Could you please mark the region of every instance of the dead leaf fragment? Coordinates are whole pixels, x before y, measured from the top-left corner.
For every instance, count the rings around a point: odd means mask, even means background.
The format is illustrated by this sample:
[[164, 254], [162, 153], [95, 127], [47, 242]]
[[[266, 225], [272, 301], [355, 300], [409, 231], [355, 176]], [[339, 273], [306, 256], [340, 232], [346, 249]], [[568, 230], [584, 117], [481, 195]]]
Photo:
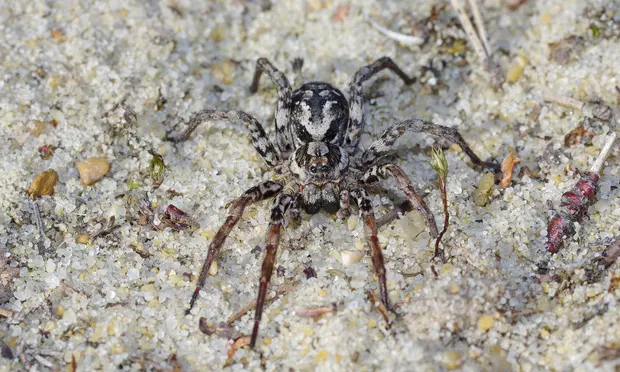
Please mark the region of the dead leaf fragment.
[[570, 60], [583, 45], [584, 44], [584, 40], [581, 36], [572, 35], [568, 37], [557, 42], [551, 43], [549, 44], [550, 54], [551, 59], [558, 63], [562, 65], [567, 64]]
[[374, 302], [378, 311], [382, 316], [387, 325], [391, 324], [390, 323], [389, 318], [389, 314], [387, 309], [383, 303], [374, 292], [374, 291], [370, 290], [368, 294], [368, 297], [371, 302]]
[[237, 338], [231, 346], [230, 350], [228, 352], [228, 359], [232, 359], [237, 350], [238, 349], [246, 346], [250, 344], [251, 339], [250, 336], [243, 336], [238, 338]]
[[583, 143], [584, 139], [585, 138], [591, 139], [594, 135], [594, 133], [589, 131], [585, 129], [583, 125], [579, 125], [579, 126], [570, 131], [564, 138], [564, 145], [567, 147], [571, 147], [577, 144]]
[[40, 173], [34, 178], [28, 190], [28, 194], [33, 197], [37, 197], [45, 195], [54, 195], [54, 188], [58, 180], [58, 175], [56, 171], [52, 169], [48, 170]]
[[330, 306], [313, 307], [309, 307], [296, 311], [296, 314], [301, 317], [307, 317], [312, 318], [317, 321], [322, 315], [330, 313], [336, 313], [337, 308], [335, 303]]
[[520, 162], [520, 160], [514, 151], [510, 151], [507, 157], [503, 161], [501, 166], [501, 170], [503, 174], [503, 178], [500, 182], [500, 186], [505, 189], [509, 186], [512, 180], [512, 176], [515, 165]]
[[80, 180], [82, 184], [87, 186], [91, 185], [95, 183], [108, 173], [110, 169], [110, 164], [103, 158], [89, 158], [84, 161], [80, 162], [76, 165], [80, 176]]
[[343, 4], [337, 8], [335, 12], [332, 16], [332, 20], [336, 21], [337, 22], [343, 22], [349, 13], [350, 8], [349, 4]]

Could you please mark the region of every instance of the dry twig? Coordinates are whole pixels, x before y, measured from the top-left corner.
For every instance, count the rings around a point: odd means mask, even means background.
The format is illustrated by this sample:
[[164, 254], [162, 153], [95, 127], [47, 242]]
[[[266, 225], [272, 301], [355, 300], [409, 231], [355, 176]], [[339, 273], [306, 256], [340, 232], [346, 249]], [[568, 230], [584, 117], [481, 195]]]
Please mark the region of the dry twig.
[[387, 327], [391, 326], [390, 325], [389, 316], [388, 310], [383, 303], [377, 296], [374, 292], [373, 290], [369, 290], [368, 295], [369, 300], [373, 303], [374, 303], [378, 311], [382, 316], [383, 317]]

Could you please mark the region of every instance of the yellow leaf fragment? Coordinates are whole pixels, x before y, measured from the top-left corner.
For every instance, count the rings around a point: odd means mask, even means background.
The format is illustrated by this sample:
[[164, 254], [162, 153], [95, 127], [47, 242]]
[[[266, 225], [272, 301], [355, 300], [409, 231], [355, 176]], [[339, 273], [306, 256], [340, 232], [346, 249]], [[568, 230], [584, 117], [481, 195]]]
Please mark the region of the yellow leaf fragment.
[[501, 170], [503, 174], [503, 178], [500, 182], [500, 187], [505, 188], [509, 186], [512, 180], [513, 170], [516, 164], [520, 162], [520, 160], [514, 151], [510, 151], [507, 157], [503, 161], [501, 166]]

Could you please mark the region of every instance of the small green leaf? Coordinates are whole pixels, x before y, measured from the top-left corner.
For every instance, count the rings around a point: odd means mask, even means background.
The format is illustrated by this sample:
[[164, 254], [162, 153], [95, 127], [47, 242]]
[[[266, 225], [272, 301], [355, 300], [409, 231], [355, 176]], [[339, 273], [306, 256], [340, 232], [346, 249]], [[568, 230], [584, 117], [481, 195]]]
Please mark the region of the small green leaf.
[[152, 158], [149, 169], [149, 175], [153, 181], [154, 187], [156, 188], [160, 186], [164, 178], [165, 164], [162, 156], [154, 152], [151, 152]]

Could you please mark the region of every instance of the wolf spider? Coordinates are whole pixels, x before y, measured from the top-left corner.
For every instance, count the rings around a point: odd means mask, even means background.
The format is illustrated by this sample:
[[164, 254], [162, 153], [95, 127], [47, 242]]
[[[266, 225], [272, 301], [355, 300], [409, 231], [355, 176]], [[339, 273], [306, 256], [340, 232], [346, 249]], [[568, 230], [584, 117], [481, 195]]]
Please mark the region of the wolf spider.
[[[193, 114], [185, 131], [179, 136], [166, 135], [171, 142], [184, 142], [201, 123], [214, 120], [229, 120], [243, 122], [249, 131], [253, 145], [268, 166], [275, 168], [279, 180], [266, 181], [250, 188], [230, 204], [228, 217], [211, 242], [187, 311], [192, 309], [204, 284], [210, 267], [227, 237], [248, 205], [274, 197], [266, 240], [265, 256], [263, 261], [250, 346], [255, 345], [269, 282], [272, 274], [281, 232], [288, 212], [291, 219], [300, 219], [300, 207], [311, 215], [323, 210], [331, 213], [339, 212], [342, 217], [350, 215], [350, 197], [357, 204], [367, 243], [370, 249], [373, 267], [378, 277], [381, 302], [389, 309], [384, 260], [377, 236], [377, 226], [370, 197], [367, 190], [368, 186], [392, 176], [413, 207], [422, 214], [434, 238], [438, 235], [437, 227], [432, 213], [401, 168], [383, 160], [397, 139], [406, 132], [422, 132], [441, 137], [459, 145], [475, 165], [495, 169], [499, 168], [497, 164], [483, 161], [475, 154], [456, 129], [439, 125], [419, 119], [412, 119], [399, 122], [387, 130], [361, 154], [357, 149], [363, 127], [363, 83], [382, 70], [388, 69], [396, 73], [408, 86], [416, 80], [409, 77], [389, 57], [383, 57], [357, 71], [349, 86], [348, 100], [339, 89], [325, 82], [308, 82], [294, 91], [285, 76], [266, 58], [258, 58], [250, 93], [256, 93], [261, 76], [264, 72], [279, 89], [275, 116], [275, 143], [269, 139], [260, 123], [252, 116], [240, 110], [204, 110]], [[300, 76], [302, 61], [298, 59], [292, 64]]]

